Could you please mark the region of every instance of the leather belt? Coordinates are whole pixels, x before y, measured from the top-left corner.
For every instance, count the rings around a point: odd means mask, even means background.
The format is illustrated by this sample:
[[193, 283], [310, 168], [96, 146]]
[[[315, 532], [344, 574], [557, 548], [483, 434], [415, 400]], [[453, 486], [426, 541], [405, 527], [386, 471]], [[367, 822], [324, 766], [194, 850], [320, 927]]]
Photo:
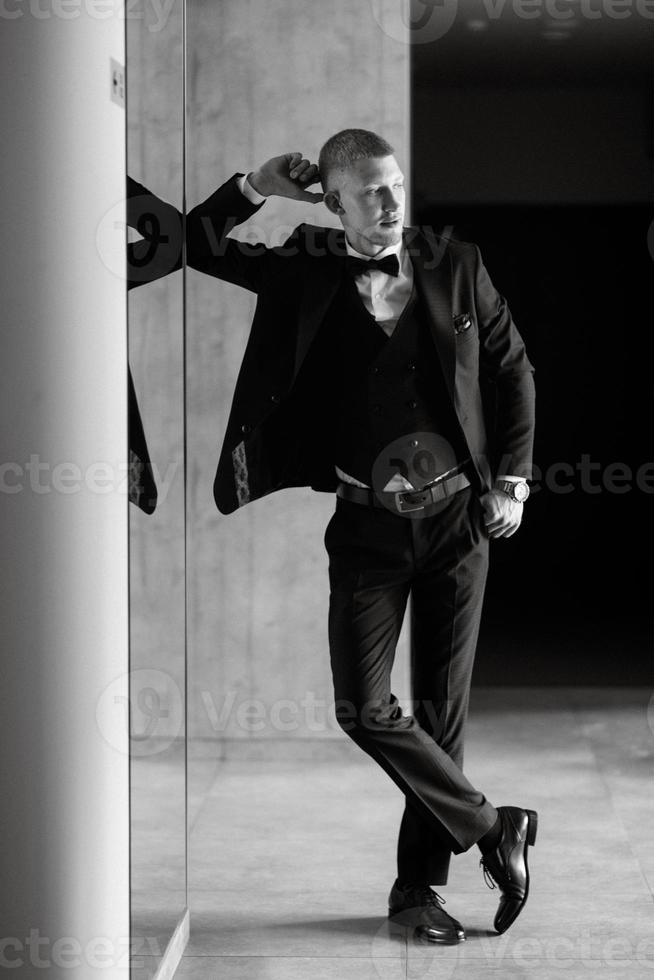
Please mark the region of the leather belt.
[[400, 514], [424, 509], [451, 496], [460, 490], [470, 486], [470, 481], [462, 470], [469, 460], [467, 460], [455, 468], [443, 474], [429, 485], [418, 491], [382, 491], [383, 500], [371, 489], [363, 488], [344, 482], [339, 483], [336, 492], [339, 497], [360, 504], [387, 509], [394, 509]]

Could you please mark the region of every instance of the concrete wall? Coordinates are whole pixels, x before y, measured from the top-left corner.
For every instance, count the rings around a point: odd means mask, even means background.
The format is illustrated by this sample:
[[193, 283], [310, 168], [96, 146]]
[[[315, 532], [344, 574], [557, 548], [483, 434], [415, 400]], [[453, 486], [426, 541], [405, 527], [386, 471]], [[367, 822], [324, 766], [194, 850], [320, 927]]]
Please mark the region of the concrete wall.
[[[184, 341], [183, 274], [181, 269], [158, 280], [130, 289], [128, 301], [129, 361], [159, 496], [155, 511], [148, 515], [133, 505], [129, 509], [130, 537], [130, 629], [133, 700], [137, 706], [139, 685], [155, 688], [162, 710], [153, 735], [166, 737], [183, 733], [183, 721], [177, 708], [184, 698], [185, 589], [184, 572]], [[175, 0], [163, 19], [153, 4], [140, 0], [127, 22], [128, 114], [127, 162], [129, 175], [159, 198], [181, 210], [183, 203], [183, 0]], [[139, 732], [153, 721], [146, 713], [135, 710], [133, 730]]]
[[2, 790], [2, 831], [0, 835], [2, 968], [17, 978], [126, 978], [129, 925], [128, 749], [125, 707], [128, 691], [127, 502], [124, 463], [127, 457], [126, 316], [124, 273], [124, 110], [110, 100], [110, 57], [124, 63], [122, 3], [115, 4], [98, 17], [90, 6], [5, 4], [0, 32], [0, 115], [3, 135], [0, 294], [2, 298], [2, 383], [0, 390], [2, 488], [0, 513], [3, 568], [1, 612], [0, 767]]
[[[236, 378], [254, 308], [254, 297], [245, 291], [189, 270], [187, 326], [188, 400], [190, 656], [189, 725], [192, 735], [264, 739], [279, 736], [343, 737], [335, 726], [324, 725], [325, 710], [306, 707], [311, 698], [333, 700], [327, 638], [328, 581], [323, 532], [334, 506], [334, 497], [307, 489], [285, 490], [251, 504], [231, 516], [220, 515], [212, 499], [212, 484]], [[246, 172], [273, 155], [297, 149], [314, 160], [325, 138], [348, 125], [381, 131], [396, 147], [398, 159], [408, 172], [408, 46], [380, 29], [371, 4], [353, 0], [308, 3], [304, 0], [188, 0], [188, 204], [190, 208], [235, 172]], [[332, 224], [327, 208], [272, 198], [249, 223], [250, 233], [270, 244], [277, 244], [301, 221]], [[256, 699], [254, 732], [247, 726], [247, 699]], [[397, 8], [396, 0], [386, 0], [382, 6]]]

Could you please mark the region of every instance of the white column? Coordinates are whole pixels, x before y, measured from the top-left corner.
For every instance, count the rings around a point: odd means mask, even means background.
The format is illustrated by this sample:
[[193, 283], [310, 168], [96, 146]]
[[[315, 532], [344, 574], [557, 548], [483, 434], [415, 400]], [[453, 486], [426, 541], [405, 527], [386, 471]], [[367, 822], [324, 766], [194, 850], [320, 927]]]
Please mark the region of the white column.
[[123, 242], [120, 230], [98, 250], [95, 235], [105, 213], [118, 204], [113, 216], [120, 224], [124, 191], [124, 111], [110, 100], [110, 57], [124, 64], [123, 4], [6, 0], [0, 3], [0, 117], [2, 121], [2, 208], [0, 216], [0, 300], [2, 382], [0, 386], [0, 554], [3, 566], [0, 599], [0, 970], [16, 977], [128, 978], [129, 892], [128, 752], [126, 714], [128, 651], [127, 500], [119, 469], [127, 453], [125, 283], [108, 266], [121, 267]]

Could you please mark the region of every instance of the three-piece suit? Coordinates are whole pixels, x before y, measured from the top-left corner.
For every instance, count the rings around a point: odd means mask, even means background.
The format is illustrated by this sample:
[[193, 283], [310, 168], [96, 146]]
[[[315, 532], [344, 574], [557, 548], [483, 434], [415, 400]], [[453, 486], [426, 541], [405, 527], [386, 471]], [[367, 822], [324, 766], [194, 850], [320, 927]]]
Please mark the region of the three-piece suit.
[[[398, 879], [444, 885], [451, 855], [468, 849], [493, 825], [498, 811], [463, 775], [463, 735], [488, 562], [488, 538], [480, 496], [489, 490], [498, 473], [530, 478], [534, 427], [533, 368], [505, 300], [493, 286], [476, 246], [412, 227], [403, 228], [403, 249], [408, 249], [413, 269], [412, 293], [389, 337], [364, 305], [347, 268], [344, 230], [301, 224], [282, 246], [272, 248], [229, 239], [229, 231], [258, 210], [240, 191], [237, 174], [189, 213], [185, 222], [188, 265], [257, 293], [257, 304], [234, 395], [214, 482], [215, 505], [225, 514], [278, 489], [303, 486], [334, 493], [341, 486], [336, 467], [360, 484], [383, 492], [374, 479], [390, 448], [407, 445], [403, 473], [414, 449], [430, 463], [429, 447], [446, 446], [467, 484], [438, 503], [404, 513], [338, 496], [324, 539], [329, 558], [330, 604], [328, 629], [336, 715], [344, 731], [377, 761], [406, 796], [398, 842]], [[393, 656], [410, 594], [411, 598], [411, 661], [413, 713], [404, 714], [389, 685]]]

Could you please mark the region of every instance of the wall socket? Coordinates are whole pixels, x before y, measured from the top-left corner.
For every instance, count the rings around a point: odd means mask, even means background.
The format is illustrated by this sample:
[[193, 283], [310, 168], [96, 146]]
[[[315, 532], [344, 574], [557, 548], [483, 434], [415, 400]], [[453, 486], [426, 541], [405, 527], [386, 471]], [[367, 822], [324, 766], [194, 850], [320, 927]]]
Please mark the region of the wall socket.
[[110, 58], [110, 65], [111, 76], [110, 83], [110, 90], [111, 99], [117, 104], [125, 109], [125, 71], [124, 66], [117, 62], [114, 58]]

